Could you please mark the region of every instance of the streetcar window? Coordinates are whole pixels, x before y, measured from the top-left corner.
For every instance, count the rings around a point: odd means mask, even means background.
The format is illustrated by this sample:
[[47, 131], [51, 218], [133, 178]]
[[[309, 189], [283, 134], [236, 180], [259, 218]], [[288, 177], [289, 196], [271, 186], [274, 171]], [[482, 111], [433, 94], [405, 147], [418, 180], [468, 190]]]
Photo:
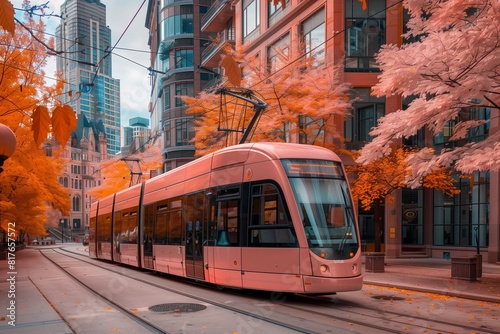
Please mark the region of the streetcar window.
[[167, 214], [165, 213], [158, 213], [156, 217], [156, 223], [155, 232], [154, 243], [157, 244], [163, 245], [167, 243]]
[[175, 211], [171, 211], [169, 214], [168, 229], [168, 238], [167, 243], [171, 245], [180, 245], [181, 243], [181, 213], [180, 209]]
[[237, 246], [238, 244], [239, 210], [238, 212], [239, 204], [239, 199], [231, 199], [233, 200], [219, 201], [218, 204], [217, 235], [217, 240], [216, 244], [219, 246]]
[[131, 211], [130, 214], [128, 227], [129, 225], [129, 233], [128, 238], [129, 236], [128, 242], [131, 243], [137, 243], [138, 237], [138, 218], [137, 211]]
[[249, 226], [248, 241], [249, 246], [256, 247], [293, 247], [297, 246], [297, 241], [291, 221], [283, 203], [281, 194], [273, 184], [252, 185], [252, 198], [251, 209], [252, 207], [250, 222]]
[[342, 168], [340, 162], [322, 160], [304, 159], [283, 159], [282, 163], [286, 172], [289, 177], [316, 177], [339, 178], [343, 178], [344, 176]]
[[[329, 259], [347, 259], [357, 252], [359, 246], [352, 203], [350, 198], [347, 181], [336, 172], [326, 173], [326, 169], [321, 168], [321, 172], [317, 173], [289, 172], [289, 178], [304, 227], [305, 236], [312, 251]], [[312, 161], [313, 166], [335, 166], [336, 162], [329, 162], [321, 163], [317, 161]], [[308, 164], [311, 160], [294, 160], [293, 166], [302, 166]], [[318, 168], [305, 168], [310, 171]], [[290, 165], [284, 163], [285, 168]]]
[[199, 193], [187, 195], [185, 198], [186, 203], [185, 207], [184, 228], [184, 238], [183, 243], [185, 246], [187, 256], [201, 256], [203, 255], [204, 227], [203, 223], [205, 218], [204, 214], [205, 212], [205, 208], [204, 204], [205, 196], [204, 192], [199, 192]]
[[111, 214], [105, 214], [107, 215], [102, 215], [98, 216], [97, 221], [97, 241], [99, 241], [110, 242], [111, 240], [110, 236], [111, 230]]
[[[155, 214], [156, 217], [154, 225], [154, 234], [153, 243], [159, 245], [181, 245], [181, 215], [182, 199], [176, 197], [175, 199], [163, 200], [156, 203]], [[150, 212], [146, 211], [146, 219], [153, 219], [153, 211]], [[151, 231], [149, 226], [147, 232], [145, 226], [145, 233]], [[153, 222], [149, 222], [150, 225]]]

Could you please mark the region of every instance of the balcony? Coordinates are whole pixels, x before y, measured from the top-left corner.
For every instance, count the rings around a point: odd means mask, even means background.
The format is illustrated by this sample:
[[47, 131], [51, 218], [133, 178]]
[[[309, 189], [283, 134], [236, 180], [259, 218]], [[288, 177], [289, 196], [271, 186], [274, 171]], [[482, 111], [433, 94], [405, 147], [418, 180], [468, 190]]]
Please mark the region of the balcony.
[[228, 45], [234, 46], [235, 42], [234, 37], [234, 31], [225, 30], [218, 34], [216, 39], [208, 46], [203, 50], [201, 62], [202, 66], [206, 67], [210, 67], [214, 68], [219, 66], [221, 58], [220, 56], [225, 54], [224, 47]]
[[201, 31], [206, 32], [218, 32], [222, 31], [227, 28], [228, 23], [234, 15], [234, 10], [230, 0], [216, 0], [201, 19]]

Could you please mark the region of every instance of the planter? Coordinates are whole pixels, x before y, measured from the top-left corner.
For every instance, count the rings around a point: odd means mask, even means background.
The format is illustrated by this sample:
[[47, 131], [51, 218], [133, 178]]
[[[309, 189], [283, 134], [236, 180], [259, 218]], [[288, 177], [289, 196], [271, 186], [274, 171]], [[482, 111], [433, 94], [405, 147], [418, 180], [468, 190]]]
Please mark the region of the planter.
[[379, 252], [375, 252], [371, 253], [366, 253], [365, 256], [365, 271], [370, 272], [378, 273], [386, 271], [385, 270], [385, 253]]
[[468, 258], [464, 257], [451, 258], [451, 278], [467, 280], [471, 281], [475, 281], [477, 276], [477, 266], [476, 261], [477, 261], [476, 257]]

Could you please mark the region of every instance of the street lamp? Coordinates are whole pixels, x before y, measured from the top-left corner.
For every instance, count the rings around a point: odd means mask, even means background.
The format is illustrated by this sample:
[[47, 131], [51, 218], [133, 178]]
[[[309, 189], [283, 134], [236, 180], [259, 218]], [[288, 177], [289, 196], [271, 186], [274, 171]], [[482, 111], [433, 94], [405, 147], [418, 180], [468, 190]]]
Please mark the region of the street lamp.
[[17, 142], [16, 137], [12, 130], [8, 127], [0, 123], [0, 173], [4, 171], [2, 168], [4, 161], [8, 158], [14, 153], [16, 146]]
[[65, 221], [64, 219], [60, 219], [61, 231], [61, 243], [64, 243], [64, 225]]

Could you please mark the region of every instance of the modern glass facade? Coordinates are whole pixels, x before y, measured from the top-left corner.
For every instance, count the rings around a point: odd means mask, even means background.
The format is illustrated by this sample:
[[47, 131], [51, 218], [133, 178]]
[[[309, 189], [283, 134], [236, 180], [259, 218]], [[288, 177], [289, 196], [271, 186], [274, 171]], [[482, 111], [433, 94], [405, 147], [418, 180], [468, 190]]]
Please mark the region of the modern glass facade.
[[102, 120], [105, 126], [107, 141], [107, 155], [113, 156], [120, 151], [121, 144], [120, 91], [120, 81], [112, 77], [112, 60], [108, 49], [111, 44], [111, 31], [106, 24], [106, 6], [98, 0], [67, 0], [61, 6], [61, 14], [64, 18], [56, 30], [56, 38], [57, 50], [66, 50], [65, 57], [57, 57], [57, 69], [62, 71], [67, 91], [80, 92], [80, 96], [76, 99], [66, 95], [62, 95], [63, 103], [69, 103], [77, 114], [83, 114], [90, 120]]
[[456, 177], [458, 186], [461, 193], [452, 197], [437, 191], [434, 192], [434, 213], [433, 236], [433, 245], [440, 246], [479, 247], [488, 247], [490, 199], [490, 173], [481, 173], [477, 172], [470, 175]]

